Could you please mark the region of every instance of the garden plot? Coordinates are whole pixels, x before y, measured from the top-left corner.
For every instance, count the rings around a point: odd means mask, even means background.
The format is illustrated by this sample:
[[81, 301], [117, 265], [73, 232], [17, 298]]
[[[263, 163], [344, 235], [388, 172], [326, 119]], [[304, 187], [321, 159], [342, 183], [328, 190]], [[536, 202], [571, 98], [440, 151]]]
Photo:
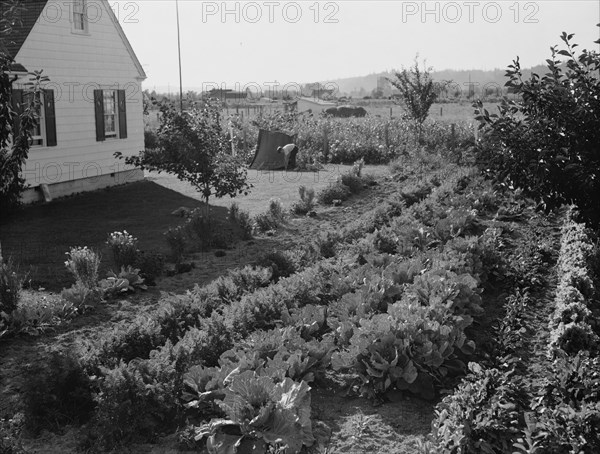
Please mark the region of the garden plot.
[[[432, 160], [425, 165], [408, 160], [395, 164], [393, 178], [379, 177], [378, 184], [350, 197], [341, 207], [316, 205], [316, 218], [286, 214], [273, 232], [240, 242], [253, 255], [267, 252], [262, 265], [246, 266], [249, 257], [228, 249], [224, 257], [206, 256], [206, 267], [158, 280], [158, 288], [178, 293], [172, 296], [151, 290], [114, 298], [71, 322], [35, 338], [8, 339], [2, 366], [9, 372], [3, 380], [4, 413], [19, 407], [25, 446], [48, 452], [68, 452], [81, 444], [101, 449], [129, 449], [133, 452], [202, 452], [215, 443], [242, 443], [257, 452], [286, 445], [289, 452], [433, 452], [445, 442], [439, 435], [427, 441], [442, 398], [456, 387], [465, 373], [479, 374], [488, 358], [499, 353], [498, 341], [508, 349], [521, 320], [545, 318], [549, 313], [528, 302], [554, 286], [551, 270], [558, 248], [556, 229], [561, 219], [536, 215], [525, 197], [497, 192], [472, 169]], [[67, 374], [78, 378], [67, 391], [50, 378]], [[90, 402], [90, 412], [73, 413], [73, 403]], [[502, 376], [489, 373], [485, 379], [503, 386]], [[32, 436], [41, 429], [52, 430], [56, 435]], [[519, 432], [509, 432], [506, 439], [516, 444]], [[37, 372], [20, 387], [25, 371]], [[507, 385], [503, 395], [512, 396], [518, 391]], [[256, 420], [258, 408], [268, 417]], [[285, 406], [284, 394], [296, 403]], [[248, 410], [236, 413], [232, 404]], [[48, 355], [46, 347], [57, 352], [57, 356]], [[18, 363], [31, 364], [23, 370]]]

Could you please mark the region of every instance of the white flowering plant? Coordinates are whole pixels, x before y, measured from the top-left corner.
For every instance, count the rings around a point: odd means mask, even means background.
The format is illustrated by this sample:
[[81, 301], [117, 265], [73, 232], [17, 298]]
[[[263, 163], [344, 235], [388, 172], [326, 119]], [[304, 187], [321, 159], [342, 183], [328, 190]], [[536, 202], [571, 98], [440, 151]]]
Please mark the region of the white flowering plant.
[[132, 235], [125, 230], [121, 231], [123, 232], [117, 231], [113, 232], [108, 235], [108, 239], [106, 243], [112, 251], [114, 261], [118, 269], [134, 265], [139, 255], [138, 244], [138, 240]]
[[86, 287], [90, 289], [97, 287], [98, 279], [98, 272], [101, 260], [100, 255], [85, 246], [83, 247], [74, 247], [68, 252], [65, 254], [69, 257], [64, 263], [67, 268], [75, 278], [76, 282], [83, 284]]

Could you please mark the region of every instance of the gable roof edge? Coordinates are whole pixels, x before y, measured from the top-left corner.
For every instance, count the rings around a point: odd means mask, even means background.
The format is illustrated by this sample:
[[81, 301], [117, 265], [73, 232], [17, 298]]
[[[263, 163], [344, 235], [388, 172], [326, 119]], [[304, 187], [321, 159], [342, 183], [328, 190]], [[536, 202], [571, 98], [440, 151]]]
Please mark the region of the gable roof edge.
[[107, 11], [109, 16], [117, 29], [118, 33], [121, 38], [133, 61], [139, 74], [139, 78], [143, 80], [147, 78], [147, 76], [144, 70], [131, 45], [110, 5], [107, 0], [102, 0], [103, 3]]
[[6, 53], [15, 61], [18, 54], [47, 5], [48, 0], [30, 0], [27, 4], [20, 5], [16, 14], [15, 23], [12, 28], [10, 36], [5, 37], [3, 36], [0, 42], [0, 50]]

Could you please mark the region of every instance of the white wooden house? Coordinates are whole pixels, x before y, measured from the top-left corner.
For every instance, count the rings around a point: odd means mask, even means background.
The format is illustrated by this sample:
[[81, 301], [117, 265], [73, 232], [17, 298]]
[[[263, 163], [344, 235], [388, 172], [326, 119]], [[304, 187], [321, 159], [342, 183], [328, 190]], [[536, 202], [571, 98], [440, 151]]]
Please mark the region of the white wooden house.
[[14, 60], [12, 105], [19, 110], [24, 97], [27, 71], [41, 70], [50, 79], [43, 87], [39, 122], [23, 173], [30, 187], [23, 196], [24, 203], [42, 199], [41, 185], [47, 185], [52, 198], [142, 179], [143, 171], [125, 166], [123, 161], [112, 156], [118, 151], [126, 156], [136, 154], [144, 148], [142, 81], [146, 75], [107, 0], [88, 0], [54, 1], [26, 0], [19, 23], [4, 43]]

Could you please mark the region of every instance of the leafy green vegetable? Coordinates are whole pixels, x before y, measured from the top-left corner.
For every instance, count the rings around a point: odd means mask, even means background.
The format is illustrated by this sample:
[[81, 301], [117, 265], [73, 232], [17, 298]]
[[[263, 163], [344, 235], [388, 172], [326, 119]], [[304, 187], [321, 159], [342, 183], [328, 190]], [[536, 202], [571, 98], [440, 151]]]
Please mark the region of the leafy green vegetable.
[[304, 382], [298, 383], [288, 378], [279, 383], [275, 383], [272, 377], [258, 375], [252, 371], [245, 371], [233, 377], [226, 389], [224, 399], [217, 402], [228, 419], [214, 419], [210, 422], [202, 425], [196, 429], [196, 440], [207, 438], [207, 448], [210, 454], [225, 454], [236, 453], [244, 439], [261, 440], [265, 443], [282, 447], [290, 454], [298, 454], [303, 446], [311, 446], [314, 442], [310, 417], [310, 387]]

